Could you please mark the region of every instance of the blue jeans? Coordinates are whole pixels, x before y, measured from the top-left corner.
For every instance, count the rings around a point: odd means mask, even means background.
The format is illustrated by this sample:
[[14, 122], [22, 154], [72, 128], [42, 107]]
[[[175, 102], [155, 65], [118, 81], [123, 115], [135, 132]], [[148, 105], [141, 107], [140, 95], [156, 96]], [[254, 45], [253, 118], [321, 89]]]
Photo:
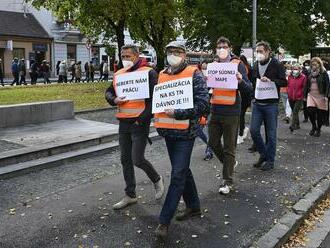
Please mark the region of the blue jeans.
[[187, 208], [200, 208], [200, 203], [197, 190], [193, 176], [191, 171], [189, 167], [190, 165], [190, 160], [194, 144], [194, 140], [173, 140], [165, 138], [167, 148], [171, 163], [172, 168], [171, 175], [171, 180], [163, 207], [160, 214], [159, 220], [161, 224], [169, 225], [174, 215], [180, 200], [182, 195], [185, 202]]
[[[274, 165], [275, 157], [276, 153], [277, 131], [278, 104], [273, 104], [261, 105], [253, 102], [253, 107], [252, 114], [250, 131], [253, 140], [256, 145], [257, 149], [260, 154], [261, 158], [265, 159], [269, 164]], [[260, 129], [263, 121], [264, 122], [268, 140], [266, 145], [261, 135]]]
[[212, 150], [208, 143], [208, 139], [207, 134], [208, 133], [204, 132], [204, 126], [200, 125], [198, 129], [197, 130], [197, 135], [207, 146], [205, 151], [205, 155], [213, 154]]

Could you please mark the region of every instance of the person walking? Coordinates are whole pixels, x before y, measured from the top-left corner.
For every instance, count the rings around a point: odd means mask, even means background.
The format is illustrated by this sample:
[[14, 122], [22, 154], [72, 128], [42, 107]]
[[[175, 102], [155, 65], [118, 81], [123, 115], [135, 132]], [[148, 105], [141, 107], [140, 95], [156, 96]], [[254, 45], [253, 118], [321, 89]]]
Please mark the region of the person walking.
[[[219, 188], [219, 194], [229, 194], [233, 186], [234, 181], [233, 177], [234, 171], [234, 167], [238, 165], [236, 158], [236, 148], [238, 135], [239, 123], [241, 108], [241, 92], [246, 91], [252, 91], [252, 86], [247, 76], [244, 64], [235, 56], [230, 53], [232, 48], [230, 40], [224, 37], [220, 37], [217, 42], [216, 52], [219, 58], [218, 63], [232, 63], [238, 66], [236, 77], [238, 81], [238, 89], [233, 89], [213, 88], [213, 91], [211, 99], [211, 115], [208, 127], [209, 127], [209, 143], [214, 153], [223, 165], [223, 169], [222, 173], [223, 181]], [[223, 144], [222, 141], [222, 136], [223, 138]]]
[[62, 60], [59, 66], [59, 83], [67, 83], [67, 79], [68, 67], [66, 61], [67, 60], [63, 60], [63, 62]]
[[104, 75], [103, 74], [103, 67], [105, 62], [103, 59], [99, 66], [100, 76], [98, 81], [100, 81], [98, 82], [102, 81]]
[[[252, 80], [255, 90], [255, 100], [253, 104], [251, 124], [250, 128], [251, 136], [255, 144], [260, 155], [259, 159], [253, 166], [262, 170], [265, 171], [273, 169], [275, 164], [277, 136], [277, 128], [278, 108], [280, 92], [280, 87], [286, 87], [287, 83], [284, 66], [276, 59], [271, 56], [271, 49], [269, 43], [262, 40], [261, 42], [257, 43], [256, 50], [257, 63], [254, 65], [252, 75]], [[264, 123], [267, 135], [267, 142], [266, 144], [262, 137], [260, 131], [263, 121]]]
[[71, 62], [70, 71], [71, 69], [71, 78], [70, 83], [74, 82], [76, 79], [76, 64], [75, 62]]
[[85, 76], [85, 81], [88, 82], [90, 81], [90, 66], [88, 61], [84, 64]]
[[300, 129], [299, 114], [299, 112], [303, 105], [304, 92], [304, 88], [306, 84], [307, 79], [305, 75], [303, 74], [301, 70], [302, 70], [301, 66], [298, 64], [294, 64], [292, 70], [291, 75], [288, 76], [288, 97], [290, 106], [292, 110], [292, 119], [290, 127], [291, 133], [295, 130]]
[[80, 83], [82, 76], [82, 74], [81, 61], [78, 61], [75, 66], [75, 83]]
[[19, 71], [20, 79], [19, 83], [21, 86], [22, 82], [24, 85], [28, 85], [26, 83], [26, 69], [25, 60], [22, 58], [19, 63]]
[[104, 61], [103, 68], [103, 81], [108, 81], [109, 73], [109, 66], [107, 62], [108, 61]]
[[312, 129], [309, 134], [316, 137], [320, 137], [321, 133], [321, 128], [324, 124], [328, 108], [328, 103], [330, 95], [329, 90], [329, 77], [323, 65], [322, 61], [319, 57], [315, 57], [311, 59], [311, 72], [308, 78], [306, 86], [304, 92], [304, 96], [307, 100], [307, 106], [309, 113], [309, 118], [312, 125]]
[[19, 85], [19, 71], [18, 58], [14, 58], [11, 68], [12, 74], [14, 78], [13, 82], [11, 84], [12, 87], [16, 82], [16, 85]]
[[38, 73], [38, 66], [36, 61], [35, 60], [31, 60], [30, 62], [30, 66], [29, 73], [31, 81], [31, 85], [35, 85], [37, 81]]
[[93, 65], [93, 61], [90, 61], [89, 65], [89, 69], [91, 82], [94, 82], [95, 68], [94, 63]]
[[[307, 60], [303, 62], [302, 73], [306, 76], [307, 80], [310, 74], [310, 60]], [[306, 123], [308, 122], [309, 115], [307, 107], [307, 101], [305, 100], [308, 100], [304, 98], [303, 103], [303, 108], [304, 118], [303, 122]]]
[[49, 77], [50, 79], [50, 67], [46, 60], [44, 60], [42, 61], [41, 70], [44, 80], [44, 84], [51, 84]]
[[6, 86], [4, 84], [4, 79], [3, 81], [4, 77], [3, 68], [2, 60], [0, 57], [0, 82], [2, 86]]
[[196, 186], [192, 172], [190, 168], [190, 161], [195, 139], [197, 135], [200, 117], [209, 112], [209, 98], [206, 83], [202, 74], [195, 66], [188, 66], [185, 61], [186, 57], [186, 50], [185, 45], [177, 41], [172, 41], [166, 47], [167, 61], [169, 65], [160, 73], [159, 77], [158, 84], [164, 84], [170, 81], [183, 79], [190, 80], [191, 91], [193, 92], [193, 101], [194, 107], [189, 109], [168, 109], [161, 113], [155, 114], [155, 126], [160, 136], [164, 137], [172, 168], [171, 173], [171, 179], [165, 200], [159, 218], [159, 224], [155, 231], [155, 235], [159, 238], [166, 239], [169, 226], [178, 206], [179, 202], [182, 196], [187, 208], [176, 216], [176, 220], [181, 221], [185, 220], [191, 217], [201, 215], [200, 202]]
[[[152, 96], [153, 88], [157, 81], [158, 77], [157, 72], [151, 68], [139, 58], [139, 48], [135, 45], [126, 45], [121, 48], [121, 57], [123, 61], [124, 68], [116, 72], [114, 76], [114, 80], [110, 87], [106, 90], [106, 99], [110, 105], [119, 107], [116, 116], [119, 121], [119, 144], [121, 156], [121, 162], [123, 169], [124, 179], [126, 184], [125, 195], [119, 202], [113, 205], [113, 209], [118, 210], [126, 207], [131, 204], [137, 203], [136, 190], [136, 183], [134, 169], [135, 166], [143, 170], [147, 175], [154, 185], [155, 191], [155, 198], [160, 199], [164, 192], [164, 184], [162, 176], [160, 176], [150, 162], [146, 159], [144, 154], [148, 138], [152, 113]], [[149, 93], [150, 97], [145, 99], [131, 100], [126, 100], [125, 97], [119, 97], [119, 90], [117, 84], [119, 76], [131, 75], [134, 79], [135, 74], [137, 76], [142, 72], [148, 72]]]
[[[237, 144], [240, 144], [244, 142], [244, 139], [246, 139], [248, 135], [249, 131], [249, 129], [246, 125], [245, 118], [246, 112], [249, 107], [251, 107], [251, 103], [253, 92], [251, 87], [250, 90], [244, 90], [240, 91], [242, 101], [241, 102], [241, 108], [239, 124], [239, 136], [238, 134]], [[244, 55], [240, 55], [239, 60], [244, 64], [246, 73], [249, 80], [250, 82], [251, 78], [251, 67], [247, 60], [247, 59]]]

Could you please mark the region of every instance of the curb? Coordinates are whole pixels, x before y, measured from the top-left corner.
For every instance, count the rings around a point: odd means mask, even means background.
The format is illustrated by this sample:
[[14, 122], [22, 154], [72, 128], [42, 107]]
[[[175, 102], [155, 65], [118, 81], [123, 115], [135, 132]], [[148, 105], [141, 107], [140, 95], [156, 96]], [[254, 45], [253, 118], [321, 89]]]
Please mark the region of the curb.
[[287, 213], [279, 219], [277, 223], [266, 233], [255, 242], [253, 244], [250, 248], [278, 248], [285, 244], [290, 236], [298, 229], [303, 221], [319, 202], [323, 200], [330, 192], [330, 172], [329, 174], [320, 179], [306, 194], [303, 198], [298, 201], [292, 208], [292, 210]]
[[[15, 164], [0, 168], [0, 180], [14, 177], [26, 174], [35, 171], [39, 170], [58, 166], [63, 165], [67, 163], [82, 159], [86, 159], [91, 156], [102, 155], [106, 154], [115, 149], [119, 147], [119, 140], [114, 140], [114, 141], [96, 146], [83, 149], [75, 151], [71, 151], [66, 153], [59, 154], [52, 156], [16, 164]], [[148, 137], [153, 140], [161, 139], [157, 132], [151, 132]]]
[[74, 111], [75, 114], [83, 114], [92, 113], [104, 111], [109, 110], [115, 109], [116, 107], [114, 106], [109, 107], [102, 108], [92, 109], [82, 110], [78, 111]]

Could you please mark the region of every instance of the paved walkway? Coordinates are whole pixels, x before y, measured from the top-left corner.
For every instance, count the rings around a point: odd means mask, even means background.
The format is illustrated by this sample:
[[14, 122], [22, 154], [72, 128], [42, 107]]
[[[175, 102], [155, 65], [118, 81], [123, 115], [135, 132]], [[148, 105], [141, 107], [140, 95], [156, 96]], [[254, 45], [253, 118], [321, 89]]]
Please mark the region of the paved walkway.
[[[205, 146], [197, 139], [193, 154], [191, 167], [195, 176], [203, 209], [203, 217], [194, 219], [181, 223], [174, 221], [171, 227], [169, 240], [164, 244], [157, 242], [153, 234], [162, 203], [154, 200], [153, 187], [142, 172], [136, 168], [137, 180], [137, 192], [139, 196], [139, 204], [117, 212], [110, 208], [123, 194], [124, 187], [118, 150], [108, 155], [90, 158], [68, 163], [62, 166], [0, 181], [0, 247], [62, 247], [124, 247], [189, 247], [228, 248], [249, 247], [282, 216], [315, 184], [322, 178], [330, 173], [329, 152], [330, 146], [329, 142], [330, 134], [329, 129], [324, 129], [321, 138], [309, 137], [310, 124], [302, 124], [302, 129], [291, 135], [287, 125], [281, 122], [279, 128], [278, 157], [276, 167], [272, 172], [262, 172], [250, 166], [258, 158], [256, 154], [247, 153], [247, 147], [251, 144], [250, 140], [238, 146], [238, 160], [240, 164], [235, 174], [236, 190], [229, 196], [221, 196], [217, 192], [220, 181], [216, 178], [223, 168], [216, 158], [206, 163], [202, 160]], [[169, 160], [163, 140], [158, 140], [147, 148], [146, 156], [165, 177], [166, 187], [169, 182], [170, 169]]]

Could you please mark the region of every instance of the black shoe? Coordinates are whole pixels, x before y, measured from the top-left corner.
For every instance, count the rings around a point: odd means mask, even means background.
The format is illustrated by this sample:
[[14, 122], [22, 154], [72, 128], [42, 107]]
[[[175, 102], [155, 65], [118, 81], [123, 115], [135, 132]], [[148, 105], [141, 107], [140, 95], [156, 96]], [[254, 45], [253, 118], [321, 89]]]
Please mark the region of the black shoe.
[[303, 123], [307, 123], [308, 121], [308, 119], [304, 119], [303, 122]]
[[316, 131], [314, 128], [309, 132], [310, 137], [311, 136], [315, 136], [314, 135]]
[[178, 221], [181, 221], [186, 220], [190, 218], [195, 216], [199, 216], [201, 215], [201, 211], [200, 208], [194, 209], [190, 208], [186, 208], [184, 211], [176, 215], [175, 219]]
[[261, 168], [262, 165], [265, 161], [265, 159], [261, 157], [260, 157], [258, 161], [257, 162], [253, 164], [253, 167], [257, 168]]
[[207, 153], [204, 158], [203, 160], [206, 161], [208, 161], [212, 159], [213, 158], [213, 154], [211, 153]]
[[292, 133], [294, 130], [294, 129], [291, 125], [289, 128]]
[[321, 131], [320, 130], [316, 130], [315, 135], [314, 133], [314, 137], [320, 137], [321, 133]]
[[257, 151], [257, 149], [255, 145], [253, 144], [252, 146], [248, 148], [248, 151], [251, 153], [253, 153]]
[[164, 240], [167, 238], [168, 234], [168, 225], [160, 224], [159, 224], [155, 230], [155, 233], [156, 237], [161, 239]]
[[274, 165], [267, 162], [264, 162], [261, 167], [260, 169], [263, 171], [268, 171], [273, 169], [274, 167]]

